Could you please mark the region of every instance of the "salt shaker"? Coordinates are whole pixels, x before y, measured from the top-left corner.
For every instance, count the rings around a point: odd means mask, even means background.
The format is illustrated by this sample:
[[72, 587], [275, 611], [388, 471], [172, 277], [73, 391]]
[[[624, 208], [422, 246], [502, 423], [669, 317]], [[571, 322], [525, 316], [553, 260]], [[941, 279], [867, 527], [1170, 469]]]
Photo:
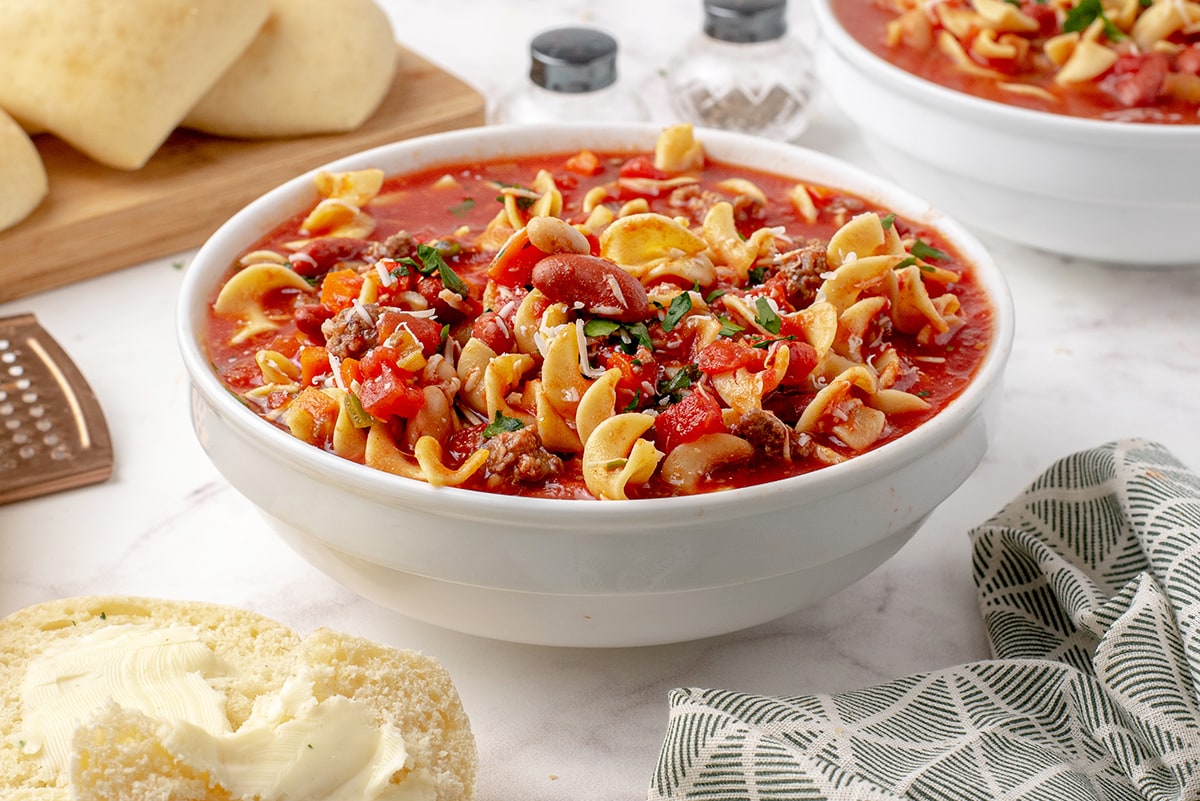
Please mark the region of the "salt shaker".
[[668, 64], [667, 81], [675, 111], [685, 120], [701, 125], [744, 132], [789, 141], [798, 138], [808, 126], [816, 81], [811, 56], [805, 44], [787, 33], [787, 0], [703, 0], [704, 21], [703, 33], [691, 39]]
[[643, 121], [649, 118], [648, 110], [640, 97], [626, 90], [617, 80], [617, 42], [611, 35], [595, 29], [580, 27], [566, 27], [544, 31], [531, 41], [529, 81], [497, 103], [491, 120], [497, 123], [533, 123], [599, 121]]

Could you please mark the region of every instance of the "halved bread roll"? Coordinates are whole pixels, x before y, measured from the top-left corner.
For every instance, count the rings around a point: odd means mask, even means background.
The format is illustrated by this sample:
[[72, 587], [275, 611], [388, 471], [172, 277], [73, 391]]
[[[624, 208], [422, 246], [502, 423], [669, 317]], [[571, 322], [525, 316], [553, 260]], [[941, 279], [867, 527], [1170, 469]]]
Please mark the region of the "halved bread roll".
[[27, 217], [39, 205], [48, 192], [48, 180], [46, 170], [36, 147], [22, 127], [2, 110], [0, 110], [0, 189], [0, 232]]
[[0, 796], [27, 801], [138, 799], [142, 801], [226, 801], [286, 799], [428, 799], [464, 801], [473, 797], [477, 756], [469, 722], [449, 675], [436, 660], [416, 652], [400, 650], [323, 628], [303, 638], [278, 622], [245, 610], [211, 604], [126, 597], [83, 597], [34, 605], [0, 621]]
[[271, 0], [271, 15], [251, 46], [186, 116], [184, 126], [215, 135], [242, 138], [286, 137], [355, 130], [375, 111], [387, 93], [395, 76], [397, 46], [388, 17], [373, 0]]
[[119, 169], [137, 169], [144, 165], [194, 105], [251, 43], [268, 16], [268, 0], [124, 0], [115, 3], [108, 0], [4, 0], [0, 23], [0, 107], [37, 129], [51, 132], [95, 160]]

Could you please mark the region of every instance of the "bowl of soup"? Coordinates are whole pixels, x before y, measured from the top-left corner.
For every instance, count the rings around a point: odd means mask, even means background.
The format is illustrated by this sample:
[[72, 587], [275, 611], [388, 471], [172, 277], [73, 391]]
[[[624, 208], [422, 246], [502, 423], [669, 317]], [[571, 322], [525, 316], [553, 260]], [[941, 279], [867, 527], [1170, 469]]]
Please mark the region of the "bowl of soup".
[[973, 228], [1056, 254], [1136, 267], [1200, 266], [1200, 249], [1189, 229], [1200, 207], [1200, 83], [1200, 39], [1196, 36], [1200, 5], [1187, 2], [1126, 3], [1121, 11], [1087, 0], [1043, 3], [964, 0], [929, 5], [900, 0], [814, 0], [814, 11], [822, 32], [817, 65], [830, 95], [856, 125], [889, 176], [922, 195]]
[[524, 643], [608, 647], [684, 641], [749, 627], [798, 610], [856, 582], [891, 556], [980, 463], [992, 432], [1014, 327], [1010, 296], [994, 260], [966, 230], [913, 194], [820, 153], [725, 132], [670, 126], [562, 126], [478, 128], [410, 140], [359, 154], [297, 177], [249, 205], [216, 232], [190, 262], [179, 301], [178, 338], [192, 388], [192, 420], [200, 443], [224, 477], [257, 506], [268, 525], [314, 565], [363, 596], [410, 617], [467, 633]]

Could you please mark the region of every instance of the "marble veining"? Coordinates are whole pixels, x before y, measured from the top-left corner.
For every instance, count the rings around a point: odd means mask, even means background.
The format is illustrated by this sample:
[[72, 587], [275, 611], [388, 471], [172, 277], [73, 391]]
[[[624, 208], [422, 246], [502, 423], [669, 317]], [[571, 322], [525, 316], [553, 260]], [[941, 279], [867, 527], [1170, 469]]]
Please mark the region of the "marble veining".
[[[453, 673], [474, 724], [482, 763], [480, 801], [644, 798], [666, 723], [666, 694], [674, 686], [711, 686], [774, 694], [840, 691], [989, 656], [971, 582], [967, 530], [993, 514], [1055, 458], [1114, 439], [1135, 436], [1159, 440], [1185, 462], [1199, 469], [1200, 269], [1137, 271], [1060, 258], [980, 235], [1009, 278], [1019, 315], [996, 441], [981, 467], [885, 566], [822, 604], [751, 630], [682, 645], [600, 651], [519, 646], [439, 630], [380, 609], [325, 578], [284, 545], [206, 460], [190, 427], [187, 381], [174, 344], [174, 303], [187, 253], [0, 306], [0, 315], [32, 311], [87, 375], [105, 410], [114, 443], [116, 471], [108, 483], [0, 508], [0, 614], [49, 598], [89, 593], [120, 593], [196, 599], [247, 606], [305, 631], [329, 625], [438, 656]], [[459, 75], [493, 99], [524, 75], [527, 41], [536, 32], [562, 23], [596, 24], [614, 33], [621, 42], [621, 75], [643, 89], [660, 119], [669, 119], [660, 78], [665, 59], [700, 25], [700, 0], [610, 0], [605, 3], [471, 0], [386, 1], [399, 41]], [[801, 143], [875, 170], [869, 151], [826, 98], [819, 98], [816, 119]], [[811, 40], [808, 8], [794, 0], [790, 13], [794, 31]]]

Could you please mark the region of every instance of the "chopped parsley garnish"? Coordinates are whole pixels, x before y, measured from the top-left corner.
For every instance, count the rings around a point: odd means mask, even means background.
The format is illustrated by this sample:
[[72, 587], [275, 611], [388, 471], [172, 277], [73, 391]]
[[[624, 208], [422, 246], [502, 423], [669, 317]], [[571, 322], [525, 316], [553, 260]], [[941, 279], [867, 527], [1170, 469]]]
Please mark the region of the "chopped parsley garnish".
[[445, 261], [442, 255], [442, 249], [430, 244], [422, 243], [417, 245], [417, 260], [410, 257], [398, 259], [397, 263], [417, 270], [420, 274], [429, 275], [436, 271], [446, 288], [463, 298], [468, 298], [470, 293], [469, 288], [466, 284], [449, 266]]
[[633, 339], [633, 350], [626, 348], [627, 352], [631, 354], [636, 352], [637, 345], [643, 346], [649, 350], [653, 350], [654, 346], [649, 333], [648, 329], [644, 323], [639, 322], [625, 325], [625, 329]]
[[633, 396], [629, 403], [623, 408], [622, 412], [630, 412], [635, 411], [641, 407], [642, 393], [640, 389], [635, 391]]
[[659, 382], [656, 388], [659, 398], [659, 405], [673, 404], [682, 399], [682, 391], [690, 387], [701, 379], [701, 373], [697, 365], [690, 363], [681, 367], [668, 379]]
[[1105, 35], [1113, 41], [1125, 38], [1125, 35], [1105, 14], [1100, 0], [1082, 0], [1069, 10], [1063, 23], [1063, 33], [1083, 32], [1097, 19], [1102, 19]]
[[725, 294], [727, 290], [723, 289], [715, 289], [705, 296], [705, 302], [710, 304]]
[[748, 270], [748, 279], [750, 284], [761, 284], [766, 276], [766, 267], [757, 266]]
[[692, 308], [692, 302], [690, 292], [683, 292], [672, 299], [662, 323], [662, 328], [664, 332], [670, 332], [679, 322]]
[[717, 319], [722, 323], [718, 336], [731, 337], [745, 330], [745, 327], [735, 323], [726, 317], [717, 315]]
[[[895, 214], [889, 213], [880, 219], [882, 226], [885, 231], [891, 229], [895, 222]], [[1018, 0], [1012, 0], [1015, 2]]]
[[474, 199], [470, 197], [465, 197], [460, 203], [450, 207], [449, 211], [454, 215], [461, 218], [466, 216], [474, 208], [476, 204]]
[[756, 298], [756, 307], [757, 313], [755, 318], [755, 322], [769, 332], [773, 334], [778, 334], [781, 329], [782, 321], [778, 314], [767, 299], [763, 297]]
[[483, 429], [482, 434], [483, 438], [490, 438], [498, 435], [502, 433], [508, 433], [520, 430], [526, 426], [520, 419], [505, 416], [502, 412], [496, 410], [494, 420]]
[[927, 264], [919, 262], [915, 257], [909, 256], [896, 264], [893, 268], [895, 270], [900, 270], [910, 266], [917, 265], [920, 271], [930, 273], [934, 272], [935, 268]]
[[932, 393], [927, 390], [922, 390], [915, 393], [918, 397], [925, 398], [930, 397]]
[[644, 323], [624, 323], [602, 318], [593, 318], [584, 323], [584, 336], [600, 338], [615, 336], [619, 338], [622, 350], [631, 355], [637, 352], [638, 346], [644, 346], [649, 350], [653, 350], [653, 344], [648, 329]]
[[777, 342], [782, 342], [791, 341], [797, 338], [793, 335], [787, 335], [787, 336], [761, 340], [752, 344], [751, 347], [758, 349], [765, 349]]
[[584, 326], [584, 332], [587, 337], [606, 337], [617, 331], [622, 325], [616, 321], [599, 318], [594, 318], [587, 321]]
[[910, 249], [911, 254], [919, 259], [926, 260], [939, 260], [944, 261], [950, 258], [948, 254], [930, 245], [922, 240], [918, 239]]

